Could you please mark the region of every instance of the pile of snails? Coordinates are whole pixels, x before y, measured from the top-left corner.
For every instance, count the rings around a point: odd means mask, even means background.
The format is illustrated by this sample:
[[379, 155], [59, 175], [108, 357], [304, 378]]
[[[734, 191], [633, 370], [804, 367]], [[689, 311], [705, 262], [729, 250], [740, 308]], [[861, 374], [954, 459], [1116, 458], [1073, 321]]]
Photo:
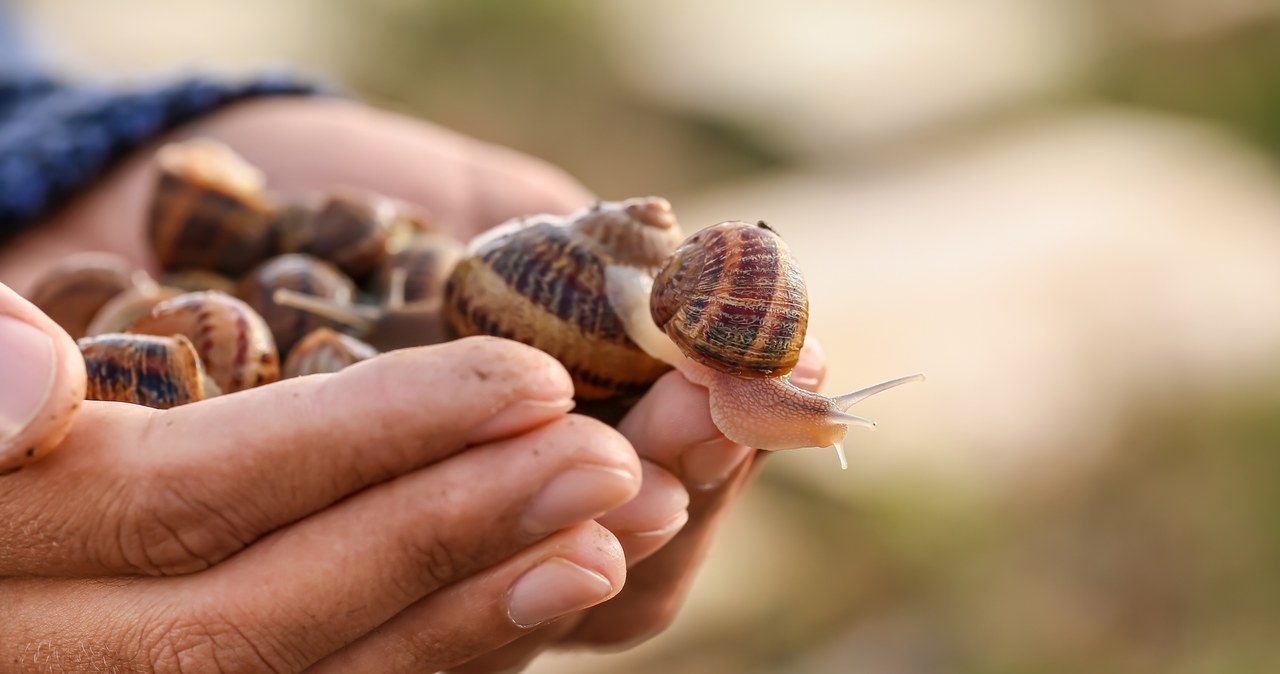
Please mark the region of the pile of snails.
[[340, 190], [321, 199], [285, 200], [268, 194], [264, 175], [226, 147], [205, 139], [162, 147], [155, 159], [158, 177], [146, 223], [149, 240], [164, 272], [156, 278], [106, 253], [76, 255], [41, 279], [29, 298], [79, 341], [89, 379], [88, 398], [168, 408], [293, 377], [335, 371], [384, 351], [485, 334], [521, 341], [556, 357], [570, 373], [580, 402], [632, 400], [672, 367], [710, 392], [712, 419], [735, 442], [765, 449], [835, 446], [845, 466], [841, 443], [848, 425], [875, 425], [844, 411], [859, 399], [921, 377], [917, 374], [832, 398], [798, 389], [786, 377], [798, 361], [807, 323], [808, 296], [799, 268], [783, 240], [764, 223], [726, 222], [685, 237], [667, 201], [656, 196], [599, 203], [568, 216], [530, 215], [505, 223], [465, 245], [436, 229], [424, 216], [404, 204], [361, 190]]

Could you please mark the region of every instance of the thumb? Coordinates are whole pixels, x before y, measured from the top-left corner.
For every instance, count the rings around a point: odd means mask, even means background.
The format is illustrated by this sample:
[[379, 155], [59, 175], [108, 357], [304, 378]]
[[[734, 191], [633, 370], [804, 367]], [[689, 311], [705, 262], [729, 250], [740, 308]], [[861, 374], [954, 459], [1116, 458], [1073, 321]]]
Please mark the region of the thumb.
[[60, 443], [69, 429], [74, 415], [84, 400], [86, 385], [84, 361], [71, 337], [42, 312], [7, 286], [0, 282], [0, 476], [13, 472], [48, 453]]

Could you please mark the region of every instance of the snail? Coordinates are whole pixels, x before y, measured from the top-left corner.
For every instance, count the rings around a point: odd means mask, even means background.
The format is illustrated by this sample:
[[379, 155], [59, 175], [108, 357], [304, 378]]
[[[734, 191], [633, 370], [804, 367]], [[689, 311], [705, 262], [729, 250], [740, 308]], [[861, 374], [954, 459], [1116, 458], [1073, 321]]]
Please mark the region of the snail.
[[[379, 265], [376, 276], [376, 291], [378, 296], [389, 302], [399, 293], [400, 300], [409, 303], [443, 297], [445, 284], [455, 266], [462, 257], [465, 249], [462, 243], [451, 236], [441, 233], [422, 233], [415, 236], [399, 250], [391, 255]], [[403, 282], [395, 282], [396, 270], [404, 270]]]
[[625, 326], [627, 335], [650, 355], [677, 368], [688, 380], [709, 390], [711, 414], [715, 424], [731, 441], [765, 450], [835, 446], [843, 469], [848, 467], [842, 444], [848, 425], [875, 427], [875, 422], [846, 413], [850, 405], [881, 391], [924, 378], [918, 373], [831, 398], [795, 387], [785, 376], [797, 363], [807, 321], [808, 303], [804, 281], [787, 245], [766, 224], [725, 222], [694, 234], [668, 259], [655, 278], [634, 267], [612, 265], [605, 270], [608, 300]]
[[264, 320], [243, 301], [216, 291], [182, 294], [156, 305], [148, 315], [128, 327], [128, 332], [165, 336], [182, 335], [190, 340], [212, 379], [224, 393], [231, 393], [276, 381], [279, 376], [279, 361], [273, 338]]
[[337, 372], [350, 365], [376, 356], [379, 352], [371, 346], [353, 337], [322, 327], [310, 333], [293, 348], [285, 362], [282, 373], [283, 378], [297, 377], [312, 374]]
[[81, 339], [78, 343], [84, 358], [88, 381], [86, 399], [133, 403], [159, 409], [165, 409], [218, 395], [220, 391], [214, 382], [208, 377], [192, 343], [182, 334], [171, 337], [147, 335], [114, 333]]
[[318, 209], [298, 203], [276, 220], [278, 230], [278, 250], [283, 253], [305, 253], [333, 264], [354, 279], [364, 278], [394, 252], [405, 245], [409, 235], [417, 226], [414, 221], [402, 215], [402, 209], [392, 200], [367, 191], [344, 188], [332, 193]]
[[447, 278], [460, 255], [461, 244], [445, 234], [421, 234], [403, 249], [385, 260], [379, 273], [378, 286], [382, 299], [381, 306], [369, 306], [333, 298], [312, 297], [287, 287], [275, 290], [273, 300], [277, 305], [312, 313], [352, 330], [362, 339], [381, 351], [440, 343], [450, 338], [442, 313], [443, 283], [440, 279]]
[[316, 329], [332, 325], [329, 320], [315, 314], [276, 304], [272, 296], [277, 289], [286, 288], [302, 293], [327, 299], [342, 304], [351, 304], [355, 295], [355, 285], [348, 277], [332, 265], [307, 255], [289, 254], [272, 258], [256, 268], [240, 281], [235, 294], [261, 315], [272, 332], [279, 354], [287, 354], [299, 340]]
[[268, 256], [274, 245], [275, 206], [265, 195], [265, 179], [261, 171], [246, 162], [225, 145], [205, 138], [163, 146], [155, 155], [159, 176], [148, 217], [148, 236], [152, 247], [165, 270], [200, 269], [235, 275], [242, 274]]
[[122, 332], [128, 326], [149, 313], [156, 304], [180, 295], [183, 291], [177, 288], [159, 285], [143, 272], [135, 276], [134, 286], [118, 294], [103, 305], [95, 315], [85, 331], [85, 336], [92, 336], [108, 333]]
[[486, 333], [527, 343], [557, 358], [571, 374], [579, 400], [599, 400], [641, 393], [670, 366], [648, 355], [627, 337], [623, 324], [607, 302], [605, 268], [622, 265], [646, 276], [674, 251], [684, 237], [667, 201], [656, 196], [616, 202], [601, 202], [567, 217], [545, 215], [513, 220], [476, 239], [446, 284], [445, 313], [450, 326], [460, 337]]
[[108, 253], [79, 253], [67, 257], [38, 280], [28, 295], [29, 300], [48, 315], [74, 338], [84, 337], [90, 323], [103, 306], [120, 293], [150, 281], [146, 274], [122, 258]]

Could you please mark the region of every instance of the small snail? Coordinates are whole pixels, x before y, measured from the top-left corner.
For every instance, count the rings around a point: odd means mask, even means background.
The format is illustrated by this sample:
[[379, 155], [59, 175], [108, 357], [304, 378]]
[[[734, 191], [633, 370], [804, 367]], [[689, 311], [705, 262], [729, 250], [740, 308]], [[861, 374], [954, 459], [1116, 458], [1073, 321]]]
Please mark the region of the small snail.
[[79, 253], [66, 258], [38, 280], [35, 286], [28, 294], [28, 299], [48, 315], [74, 338], [84, 336], [93, 317], [115, 296], [149, 280], [146, 274], [122, 258], [108, 253]]
[[140, 273], [135, 279], [133, 287], [118, 294], [101, 307], [89, 324], [85, 332], [87, 336], [121, 332], [127, 327], [150, 312], [155, 305], [182, 294], [180, 289], [159, 285], [147, 275]]
[[159, 409], [165, 409], [219, 395], [219, 389], [208, 377], [192, 343], [183, 335], [171, 337], [114, 333], [80, 339], [78, 344], [84, 357], [88, 381], [87, 399], [133, 403]]
[[[402, 248], [390, 256], [379, 265], [376, 276], [376, 289], [378, 296], [387, 301], [392, 300], [398, 292], [401, 300], [408, 303], [430, 300], [443, 297], [445, 284], [454, 268], [463, 255], [465, 248], [461, 242], [451, 236], [441, 233], [423, 233], [415, 236]], [[404, 270], [404, 278], [402, 283], [395, 282], [396, 270]]]
[[282, 373], [282, 378], [288, 378], [316, 374], [337, 372], [352, 364], [378, 356], [378, 351], [371, 346], [351, 336], [339, 333], [327, 328], [319, 328], [308, 335], [297, 344], [286, 359]]
[[808, 301], [803, 279], [787, 246], [765, 223], [725, 222], [692, 235], [670, 258], [655, 279], [634, 267], [612, 266], [606, 270], [609, 301], [626, 327], [627, 334], [649, 354], [677, 368], [691, 382], [709, 388], [712, 419], [729, 440], [765, 450], [835, 446], [843, 467], [847, 467], [842, 444], [848, 425], [875, 427], [874, 422], [845, 412], [852, 404], [883, 390], [924, 378], [918, 374], [889, 381], [830, 399], [792, 385], [785, 376], [797, 363], [807, 321]]
[[305, 336], [319, 328], [334, 325], [329, 320], [312, 313], [277, 304], [273, 298], [274, 291], [284, 288], [333, 301], [340, 304], [349, 304], [355, 299], [355, 285], [348, 277], [332, 265], [307, 255], [288, 254], [272, 258], [255, 269], [242, 279], [235, 294], [249, 305], [265, 320], [271, 331], [280, 354], [288, 354], [295, 344]]
[[605, 290], [605, 268], [622, 265], [644, 276], [676, 249], [683, 236], [666, 199], [650, 197], [600, 203], [567, 217], [537, 216], [512, 221], [471, 242], [471, 254], [457, 265], [446, 286], [445, 312], [451, 328], [460, 336], [488, 334], [521, 341], [556, 357], [572, 375], [577, 396], [584, 400], [598, 400], [640, 393], [670, 367], [645, 353], [628, 338], [623, 325], [608, 302]]
[[301, 215], [279, 219], [279, 251], [286, 253], [305, 253], [332, 263], [352, 278], [361, 279], [383, 262], [390, 253], [389, 246], [398, 225], [403, 225], [395, 203], [388, 199], [369, 192], [346, 189], [330, 195], [326, 201], [308, 217]]
[[157, 152], [156, 163], [160, 173], [149, 214], [148, 234], [152, 247], [166, 270], [203, 269], [238, 276], [266, 258], [273, 248], [275, 207], [265, 194], [265, 179], [261, 171], [246, 162], [225, 145], [210, 140], [198, 139], [182, 143], [166, 145]]
[[279, 361], [272, 335], [264, 320], [243, 301], [216, 291], [206, 291], [181, 295], [156, 305], [148, 316], [143, 317], [128, 328], [129, 332], [164, 336], [183, 335], [190, 340], [212, 379], [224, 393], [231, 393], [276, 381], [279, 376]]

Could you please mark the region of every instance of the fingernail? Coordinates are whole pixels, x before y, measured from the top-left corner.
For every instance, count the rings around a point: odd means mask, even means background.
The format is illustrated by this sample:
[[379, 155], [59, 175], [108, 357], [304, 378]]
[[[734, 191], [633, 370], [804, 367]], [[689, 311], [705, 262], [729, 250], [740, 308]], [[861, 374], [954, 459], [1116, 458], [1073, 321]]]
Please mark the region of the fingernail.
[[472, 430], [467, 439], [468, 444], [477, 444], [505, 438], [546, 423], [573, 410], [574, 403], [572, 399], [554, 401], [521, 400], [511, 404]]
[[512, 622], [522, 628], [529, 628], [569, 613], [595, 605], [608, 598], [614, 592], [610, 581], [602, 575], [582, 567], [564, 558], [556, 557], [545, 561], [522, 576], [513, 586], [508, 594], [507, 613]]
[[753, 450], [726, 439], [714, 439], [689, 448], [681, 456], [680, 460], [682, 475], [688, 484], [700, 490], [707, 490], [716, 488], [723, 484], [728, 478], [742, 463]]
[[637, 480], [629, 473], [620, 469], [602, 466], [579, 465], [556, 477], [537, 494], [530, 503], [524, 515], [523, 524], [526, 531], [533, 535], [542, 535], [593, 519], [630, 500], [636, 492]]
[[628, 532], [625, 534], [629, 536], [646, 537], [665, 537], [673, 535], [682, 529], [689, 520], [689, 515], [687, 510], [682, 510], [661, 527], [647, 531], [637, 532]]
[[56, 366], [53, 341], [50, 336], [27, 323], [8, 316], [0, 316], [0, 371], [3, 375], [4, 386], [0, 386], [0, 444], [17, 435], [28, 425], [47, 399], [56, 375]]

